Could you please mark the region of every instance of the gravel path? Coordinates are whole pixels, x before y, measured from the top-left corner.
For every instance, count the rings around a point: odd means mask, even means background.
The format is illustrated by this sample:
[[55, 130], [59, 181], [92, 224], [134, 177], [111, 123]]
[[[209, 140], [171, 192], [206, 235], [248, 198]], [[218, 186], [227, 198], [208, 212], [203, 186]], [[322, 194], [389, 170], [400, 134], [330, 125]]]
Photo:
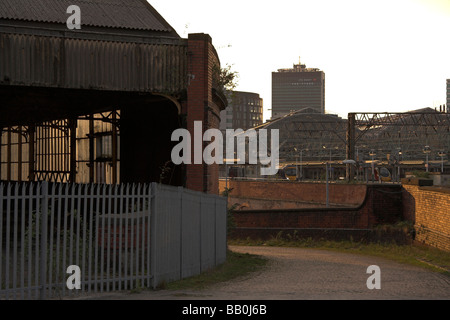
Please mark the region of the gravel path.
[[[147, 291], [137, 294], [116, 294], [96, 297], [100, 299], [172, 300], [176, 299], [215, 300], [315, 300], [330, 299], [334, 300], [383, 299], [422, 299], [433, 300], [450, 299], [450, 278], [446, 276], [419, 268], [394, 262], [380, 258], [310, 249], [293, 248], [232, 246], [230, 249], [237, 252], [260, 255], [270, 259], [268, 266], [263, 270], [243, 278], [215, 285], [204, 290], [196, 291], [185, 290], [175, 291], [166, 290], [156, 291]], [[381, 273], [381, 289], [367, 289], [367, 279], [372, 275], [367, 273], [367, 268], [372, 265], [380, 266]]]

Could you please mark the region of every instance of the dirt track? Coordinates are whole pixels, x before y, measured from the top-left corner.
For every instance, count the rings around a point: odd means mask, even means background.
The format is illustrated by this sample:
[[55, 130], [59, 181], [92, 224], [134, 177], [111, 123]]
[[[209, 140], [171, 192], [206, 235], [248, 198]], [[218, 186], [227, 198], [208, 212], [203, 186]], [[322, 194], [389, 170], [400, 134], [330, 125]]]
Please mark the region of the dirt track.
[[[261, 272], [254, 273], [246, 277], [215, 285], [204, 290], [198, 291], [185, 290], [177, 291], [164, 290], [158, 291], [147, 291], [137, 294], [121, 293], [104, 295], [90, 298], [105, 299], [170, 300], [181, 299], [243, 300], [325, 300], [391, 299], [450, 299], [450, 277], [419, 268], [379, 258], [325, 251], [298, 248], [252, 247], [230, 247], [234, 251], [260, 255], [270, 259], [268, 266]], [[368, 289], [366, 283], [371, 274], [367, 274], [367, 268], [371, 265], [376, 265], [380, 267], [381, 273], [381, 289]]]

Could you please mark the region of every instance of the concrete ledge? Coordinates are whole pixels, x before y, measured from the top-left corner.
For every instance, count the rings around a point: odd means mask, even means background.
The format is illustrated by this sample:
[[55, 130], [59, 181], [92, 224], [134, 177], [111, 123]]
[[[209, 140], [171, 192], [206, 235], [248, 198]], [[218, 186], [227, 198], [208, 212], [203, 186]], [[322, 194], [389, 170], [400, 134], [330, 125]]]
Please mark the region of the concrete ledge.
[[433, 179], [417, 178], [402, 178], [401, 181], [402, 184], [406, 185], [410, 185], [427, 186], [433, 186]]

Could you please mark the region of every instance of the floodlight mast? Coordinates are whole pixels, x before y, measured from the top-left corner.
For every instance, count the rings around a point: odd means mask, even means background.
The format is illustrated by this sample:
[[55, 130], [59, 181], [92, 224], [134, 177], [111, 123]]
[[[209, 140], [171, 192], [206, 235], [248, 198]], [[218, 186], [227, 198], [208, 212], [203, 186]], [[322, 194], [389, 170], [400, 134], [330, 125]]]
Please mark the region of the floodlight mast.
[[[347, 128], [347, 132], [346, 141], [347, 139], [346, 151], [347, 155], [346, 156], [347, 159], [354, 159], [355, 157], [355, 128], [356, 114], [354, 113], [349, 113], [348, 116]], [[348, 182], [353, 181], [354, 179], [354, 168], [351, 164], [346, 164], [346, 178]]]
[[439, 153], [438, 151], [438, 156], [441, 157], [441, 173], [445, 172], [444, 171], [443, 160], [446, 154], [444, 151], [440, 151]]
[[426, 156], [426, 172], [429, 172], [429, 154], [431, 153], [431, 149], [430, 146], [426, 145], [423, 150], [423, 154], [424, 152]]

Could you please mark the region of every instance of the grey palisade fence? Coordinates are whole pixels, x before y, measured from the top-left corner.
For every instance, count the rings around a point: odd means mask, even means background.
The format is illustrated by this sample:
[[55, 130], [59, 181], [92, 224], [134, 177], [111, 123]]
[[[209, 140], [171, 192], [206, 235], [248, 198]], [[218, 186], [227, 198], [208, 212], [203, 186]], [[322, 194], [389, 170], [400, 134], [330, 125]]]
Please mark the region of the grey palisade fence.
[[[226, 243], [227, 205], [226, 198], [176, 187], [161, 185], [156, 183], [137, 185], [52, 184], [47, 182], [30, 183], [0, 183], [0, 299], [52, 299], [84, 294], [149, 287], [153, 288], [165, 282], [169, 282], [198, 274], [224, 262], [226, 258]], [[81, 289], [68, 289], [66, 282], [71, 273], [67, 273], [67, 268], [72, 265], [80, 267]]]

